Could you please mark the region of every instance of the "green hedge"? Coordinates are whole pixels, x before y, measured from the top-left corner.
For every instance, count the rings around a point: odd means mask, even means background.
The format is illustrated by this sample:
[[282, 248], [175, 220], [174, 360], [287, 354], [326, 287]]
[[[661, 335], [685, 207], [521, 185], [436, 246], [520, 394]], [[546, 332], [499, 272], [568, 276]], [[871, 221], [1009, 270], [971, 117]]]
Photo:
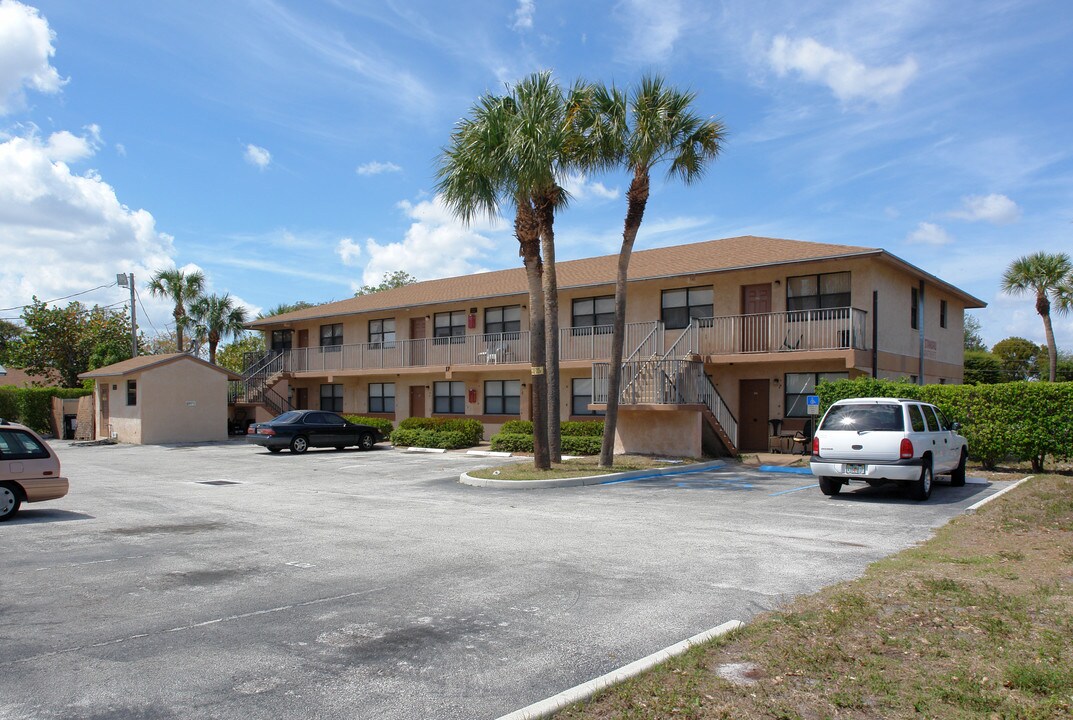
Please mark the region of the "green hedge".
[[993, 469], [1000, 460], [1030, 460], [1034, 471], [1042, 471], [1045, 458], [1051, 456], [1062, 461], [1073, 457], [1073, 383], [1019, 382], [985, 385], [919, 385], [863, 378], [819, 384], [817, 391], [823, 410], [836, 400], [853, 397], [896, 397], [917, 399], [935, 404], [952, 420], [961, 423], [961, 433], [968, 441], [970, 456], [980, 461], [985, 468]]
[[[561, 422], [561, 436], [569, 436], [602, 437], [604, 426], [604, 420], [594, 420], [590, 421], [567, 421]], [[507, 434], [533, 434], [533, 425], [531, 421], [511, 420], [503, 424], [500, 432]]]
[[[534, 452], [534, 439], [532, 434], [518, 433], [501, 433], [491, 438], [491, 450], [501, 452]], [[562, 453], [574, 455], [596, 455], [600, 453], [601, 445], [601, 437], [578, 435], [563, 435], [561, 445]]]
[[532, 421], [522, 420], [511, 420], [504, 423], [499, 433], [508, 434], [524, 434], [533, 435], [533, 425]]
[[90, 390], [65, 388], [19, 388], [6, 386], [0, 388], [0, 418], [16, 421], [42, 433], [51, 433], [51, 398], [56, 397], [67, 399], [77, 398], [92, 394]]
[[412, 417], [402, 420], [399, 424], [399, 429], [412, 430], [430, 430], [436, 432], [457, 432], [462, 434], [465, 439], [465, 444], [457, 447], [476, 446], [483, 440], [484, 430], [482, 423], [476, 419], [448, 418], [424, 418]]
[[440, 431], [419, 428], [411, 429], [401, 427], [390, 434], [390, 438], [393, 445], [400, 446], [453, 449], [470, 447], [475, 443], [470, 443], [465, 433], [453, 430], [446, 430]]
[[385, 418], [381, 418], [353, 415], [342, 415], [345, 419], [353, 423], [366, 425], [374, 427], [378, 429], [384, 437], [389, 437], [394, 429], [393, 423]]

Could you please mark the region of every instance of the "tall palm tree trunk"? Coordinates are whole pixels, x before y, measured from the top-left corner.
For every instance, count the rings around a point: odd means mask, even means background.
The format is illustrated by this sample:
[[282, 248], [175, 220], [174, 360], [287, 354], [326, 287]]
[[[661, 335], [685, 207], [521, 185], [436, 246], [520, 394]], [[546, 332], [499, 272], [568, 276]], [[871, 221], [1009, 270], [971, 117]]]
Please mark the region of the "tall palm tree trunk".
[[183, 351], [183, 342], [184, 338], [183, 333], [183, 328], [185, 317], [185, 311], [180, 312], [182, 310], [181, 306], [177, 306], [173, 314], [175, 320], [177, 348], [177, 352], [182, 353]]
[[559, 369], [559, 313], [554, 243], [554, 203], [546, 200], [538, 207], [542, 251], [544, 264], [543, 273], [543, 286], [546, 347], [547, 419], [548, 449], [551, 463], [562, 463], [561, 440], [561, 418]]
[[633, 246], [641, 224], [649, 195], [649, 177], [647, 172], [636, 169], [627, 195], [628, 205], [617, 269], [615, 296], [615, 317], [613, 330], [604, 431], [602, 439], [599, 466], [607, 468], [612, 467], [622, 378], [622, 369], [624, 350], [628, 268]]
[[1050, 313], [1050, 301], [1046, 294], [1037, 294], [1036, 308], [1043, 320], [1045, 331], [1045, 335], [1048, 348], [1049, 372], [1049, 382], [1056, 382], [1057, 358], [1057, 350], [1055, 344], [1055, 340]]
[[540, 254], [539, 231], [539, 221], [530, 203], [526, 200], [518, 202], [515, 223], [515, 232], [520, 245], [520, 252], [525, 266], [529, 297], [530, 350], [532, 401], [531, 409], [534, 438], [534, 469], [547, 471], [551, 466], [548, 444], [547, 419], [548, 415], [546, 362], [545, 319], [543, 283], [543, 268]]

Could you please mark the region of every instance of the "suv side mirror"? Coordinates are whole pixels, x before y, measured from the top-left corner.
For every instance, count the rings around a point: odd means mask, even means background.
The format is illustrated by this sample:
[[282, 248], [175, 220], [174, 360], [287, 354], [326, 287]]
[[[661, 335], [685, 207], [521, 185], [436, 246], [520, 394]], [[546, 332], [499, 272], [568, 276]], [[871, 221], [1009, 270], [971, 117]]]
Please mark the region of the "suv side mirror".
[[961, 427], [960, 423], [955, 421], [951, 425], [951, 427], [952, 431], [956, 432], [960, 431]]

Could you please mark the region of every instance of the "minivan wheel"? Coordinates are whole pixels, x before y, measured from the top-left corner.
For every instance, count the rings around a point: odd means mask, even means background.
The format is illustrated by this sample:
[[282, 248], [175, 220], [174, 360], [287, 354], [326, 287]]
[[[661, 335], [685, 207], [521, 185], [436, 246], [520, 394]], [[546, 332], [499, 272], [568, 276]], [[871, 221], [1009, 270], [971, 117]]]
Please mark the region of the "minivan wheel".
[[966, 481], [966, 474], [967, 452], [963, 447], [961, 452], [959, 464], [950, 474], [951, 481], [951, 485], [957, 487], [964, 486]]
[[922, 465], [920, 478], [911, 486], [911, 495], [914, 500], [921, 501], [926, 501], [930, 496], [932, 488], [933, 472], [930, 459], [925, 458]]
[[308, 441], [306, 437], [299, 435], [293, 438], [290, 444], [290, 450], [292, 453], [299, 454], [304, 453], [308, 448]]
[[21, 496], [17, 489], [9, 484], [0, 484], [0, 521], [10, 520], [18, 511], [21, 504]]
[[831, 477], [821, 476], [818, 480], [821, 491], [825, 496], [833, 496], [838, 495], [843, 485], [842, 481], [836, 479]]

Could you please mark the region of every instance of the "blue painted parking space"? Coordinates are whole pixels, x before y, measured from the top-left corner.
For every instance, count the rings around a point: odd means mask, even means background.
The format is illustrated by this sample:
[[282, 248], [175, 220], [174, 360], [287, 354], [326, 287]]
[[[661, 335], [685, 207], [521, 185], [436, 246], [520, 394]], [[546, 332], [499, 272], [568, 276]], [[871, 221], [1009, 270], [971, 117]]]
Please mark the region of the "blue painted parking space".
[[690, 471], [666, 475], [658, 475], [612, 480], [602, 484], [602, 486], [615, 486], [654, 490], [698, 490], [764, 494], [781, 494], [794, 491], [807, 480], [797, 473], [789, 475], [749, 468], [733, 467]]

